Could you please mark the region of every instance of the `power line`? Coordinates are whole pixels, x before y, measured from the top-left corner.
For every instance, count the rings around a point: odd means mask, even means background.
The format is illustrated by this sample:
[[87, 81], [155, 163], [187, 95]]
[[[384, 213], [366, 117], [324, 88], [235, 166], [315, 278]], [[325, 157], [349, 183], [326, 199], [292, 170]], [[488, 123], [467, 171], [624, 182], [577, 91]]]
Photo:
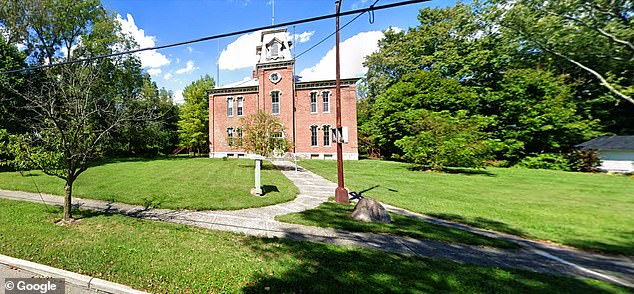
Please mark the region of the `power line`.
[[377, 6], [372, 6], [364, 8], [342, 12], [338, 14], [336, 13], [282, 23], [265, 26], [209, 36], [196, 39], [152, 47], [142, 48], [120, 52], [96, 56], [80, 59], [56, 63], [52, 64], [42, 65], [26, 68], [0, 72], [0, 74], [7, 74], [40, 69], [94, 60], [124, 55], [151, 50], [156, 50], [191, 44], [211, 40], [249, 33], [253, 32], [281, 27], [285, 27], [298, 24], [317, 21], [336, 17], [337, 15], [342, 16], [380, 10], [407, 5], [432, 1], [430, 0], [409, 0]]

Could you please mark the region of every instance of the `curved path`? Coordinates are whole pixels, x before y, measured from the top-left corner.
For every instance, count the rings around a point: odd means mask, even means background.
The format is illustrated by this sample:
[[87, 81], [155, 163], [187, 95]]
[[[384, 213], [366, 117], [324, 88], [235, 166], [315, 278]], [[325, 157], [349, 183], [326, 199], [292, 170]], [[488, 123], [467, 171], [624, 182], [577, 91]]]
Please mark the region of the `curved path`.
[[[296, 172], [294, 163], [285, 161], [272, 162], [299, 188], [300, 193], [293, 201], [264, 207], [229, 211], [198, 211], [155, 209], [132, 205], [80, 198], [73, 198], [74, 205], [80, 208], [128, 215], [134, 217], [176, 223], [257, 236], [276, 237], [307, 241], [360, 247], [407, 254], [428, 258], [447, 259], [459, 262], [480, 265], [519, 269], [545, 273], [597, 279], [634, 288], [634, 262], [631, 258], [596, 254], [565, 247], [528, 240], [515, 236], [476, 228], [415, 213], [389, 205], [385, 206], [390, 212], [406, 215], [440, 225], [452, 227], [494, 238], [506, 239], [520, 244], [522, 248], [513, 250], [449, 243], [372, 233], [362, 233], [284, 223], [274, 220], [274, 216], [312, 209], [327, 201], [337, 185], [301, 167]], [[45, 194], [0, 190], [0, 198], [29, 201], [53, 205], [63, 205], [63, 197]]]

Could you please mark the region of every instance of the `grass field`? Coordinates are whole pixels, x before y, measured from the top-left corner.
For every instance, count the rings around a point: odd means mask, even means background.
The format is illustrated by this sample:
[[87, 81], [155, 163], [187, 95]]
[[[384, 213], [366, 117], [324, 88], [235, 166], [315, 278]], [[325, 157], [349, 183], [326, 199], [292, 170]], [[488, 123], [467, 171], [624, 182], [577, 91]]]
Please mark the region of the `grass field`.
[[365, 232], [384, 233], [393, 235], [408, 236], [415, 238], [441, 241], [453, 243], [459, 243], [507, 248], [517, 248], [517, 244], [502, 240], [498, 240], [477, 235], [461, 230], [435, 225], [430, 223], [405, 216], [395, 214], [391, 214], [392, 223], [388, 224], [378, 223], [365, 223], [354, 220], [350, 215], [354, 207], [354, 204], [341, 204], [333, 202], [327, 202], [314, 209], [308, 210], [302, 212], [289, 214], [278, 216], [274, 219], [284, 222], [300, 224], [309, 226], [328, 227], [350, 231], [361, 232]]
[[[452, 170], [445, 173], [435, 172], [413, 171], [408, 164], [385, 161], [362, 160], [345, 162], [345, 184], [352, 190], [390, 204], [417, 212], [457, 221], [481, 227], [544, 240], [548, 240], [576, 247], [634, 256], [634, 179], [620, 175], [590, 174], [544, 170], [489, 168], [482, 170]], [[336, 182], [336, 163], [332, 161], [307, 160], [300, 163], [303, 167]]]
[[[73, 195], [79, 197], [120, 202], [161, 208], [202, 210], [215, 209], [235, 209], [264, 206], [292, 200], [298, 193], [297, 188], [279, 171], [269, 163], [265, 163], [262, 173], [262, 184], [264, 185], [265, 197], [256, 197], [249, 194], [254, 182], [254, 164], [252, 160], [242, 159], [224, 160], [218, 159], [177, 157], [149, 160], [138, 159], [120, 160], [112, 160], [90, 168], [79, 177], [74, 186]], [[0, 172], [0, 189], [16, 190], [37, 192], [36, 184], [42, 192], [53, 194], [63, 195], [63, 180], [33, 170], [30, 176], [21, 176], [16, 172]]]
[[60, 208], [31, 203], [6, 200], [0, 200], [0, 253], [128, 285], [135, 288], [158, 293], [278, 292], [313, 293], [379, 293], [392, 292], [421, 293], [425, 292], [482, 293], [627, 293], [627, 289], [592, 280], [580, 280], [519, 271], [472, 266], [446, 261], [437, 261], [375, 251], [338, 246], [273, 239], [263, 239], [222, 232], [106, 214], [82, 211], [76, 214], [82, 220], [69, 226], [63, 226], [53, 223], [59, 216]]

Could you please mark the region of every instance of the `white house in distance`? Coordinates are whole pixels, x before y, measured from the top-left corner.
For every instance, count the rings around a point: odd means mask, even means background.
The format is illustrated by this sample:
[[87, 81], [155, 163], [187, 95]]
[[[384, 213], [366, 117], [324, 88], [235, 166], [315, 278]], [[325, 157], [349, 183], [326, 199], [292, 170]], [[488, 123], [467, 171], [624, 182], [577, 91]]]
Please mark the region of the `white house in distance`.
[[597, 151], [601, 162], [599, 169], [609, 172], [629, 173], [634, 171], [634, 136], [603, 136], [591, 140], [578, 145], [575, 147]]

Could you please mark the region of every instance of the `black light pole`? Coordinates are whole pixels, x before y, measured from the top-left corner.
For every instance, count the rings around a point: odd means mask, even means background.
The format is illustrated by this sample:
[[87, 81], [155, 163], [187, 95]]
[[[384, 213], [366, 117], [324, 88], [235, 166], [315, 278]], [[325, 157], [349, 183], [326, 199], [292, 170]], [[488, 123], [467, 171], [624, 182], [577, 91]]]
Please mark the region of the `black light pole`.
[[337, 138], [337, 160], [338, 182], [338, 186], [335, 191], [335, 200], [339, 203], [349, 203], [348, 191], [344, 187], [343, 160], [342, 156], [343, 132], [341, 118], [341, 100], [340, 77], [340, 47], [339, 18], [341, 3], [342, 0], [337, 0], [336, 3], [336, 72], [336, 127], [337, 132], [335, 137]]

